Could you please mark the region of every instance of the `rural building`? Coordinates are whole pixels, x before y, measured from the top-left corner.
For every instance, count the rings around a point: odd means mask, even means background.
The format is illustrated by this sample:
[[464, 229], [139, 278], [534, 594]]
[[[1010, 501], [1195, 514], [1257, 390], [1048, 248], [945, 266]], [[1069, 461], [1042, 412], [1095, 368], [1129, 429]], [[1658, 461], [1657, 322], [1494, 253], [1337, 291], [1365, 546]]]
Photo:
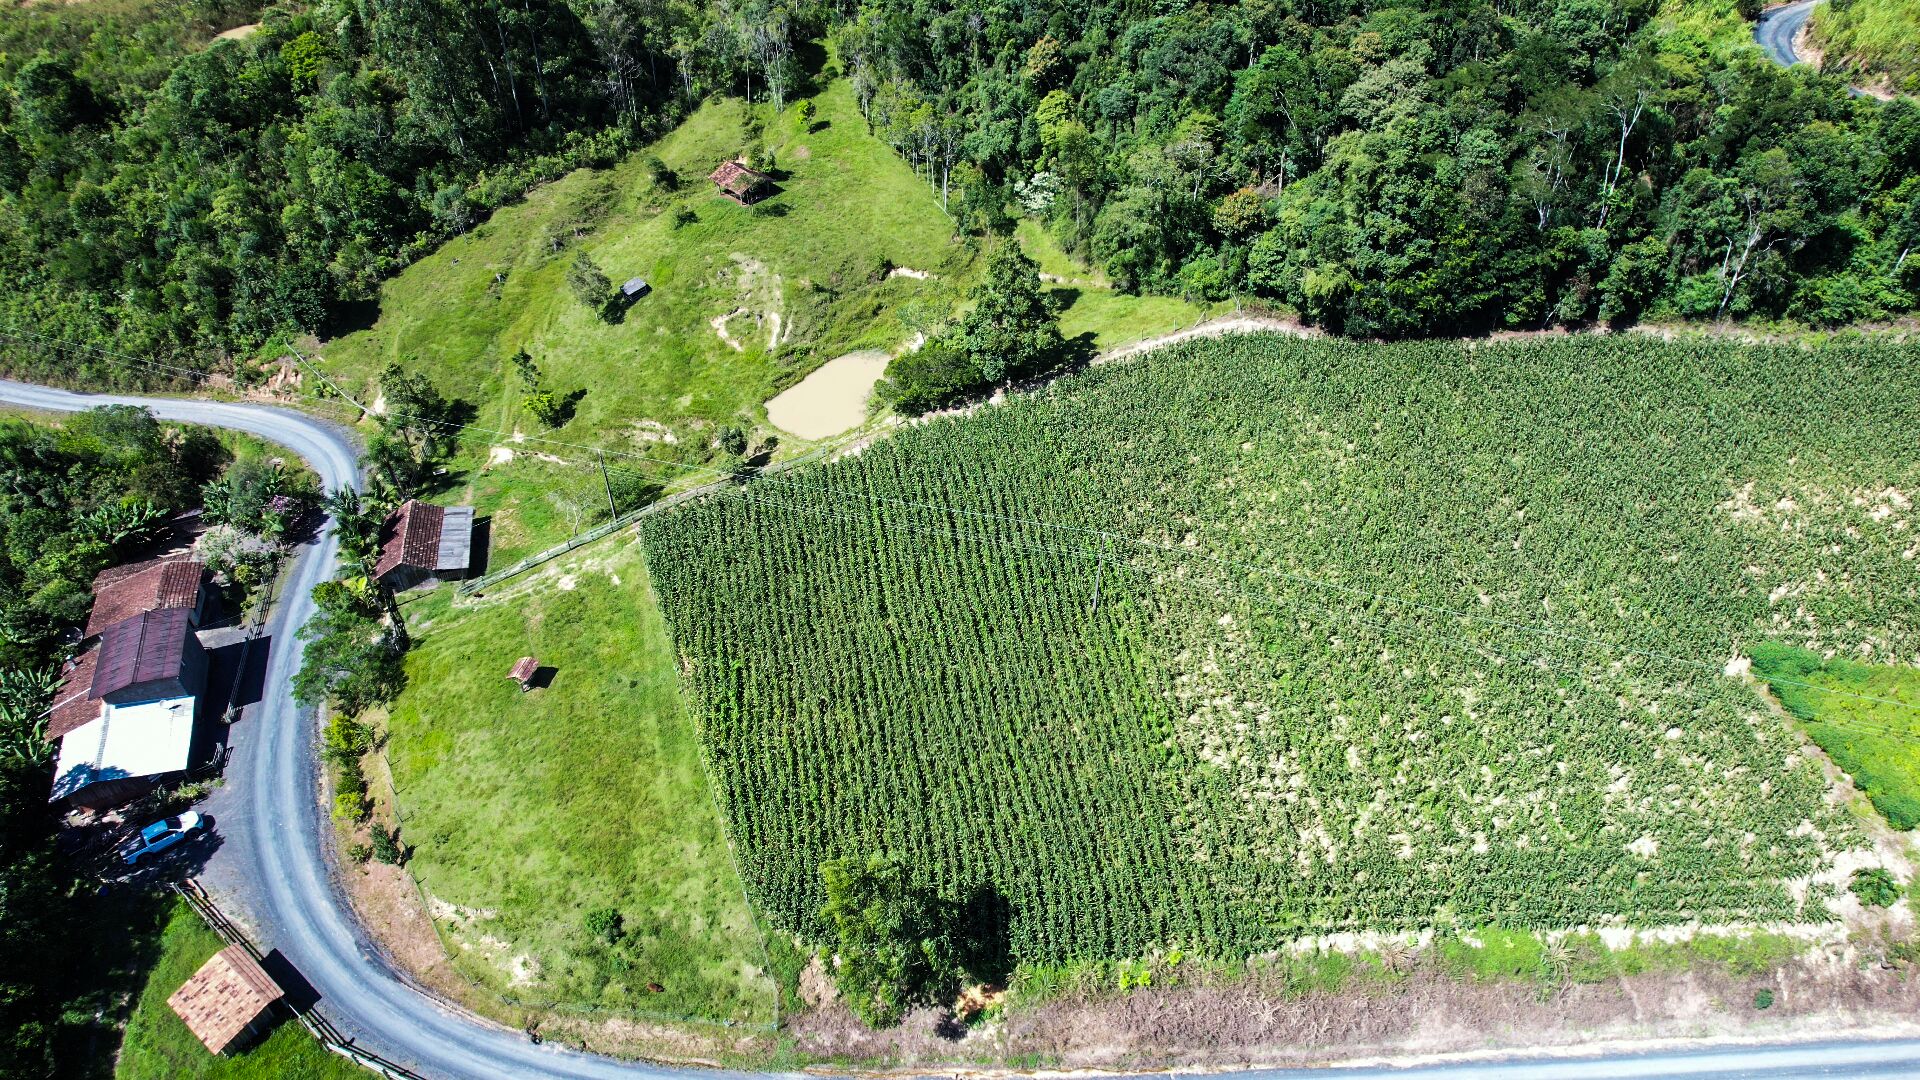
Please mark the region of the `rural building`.
[[207, 658], [194, 630], [205, 608], [204, 567], [193, 560], [171, 559], [114, 568], [96, 577], [96, 601], [85, 632], [91, 645], [68, 665], [48, 713], [45, 738], [59, 743], [51, 800], [90, 809], [104, 809], [141, 796], [158, 784], [187, 771], [193, 746], [198, 699], [205, 686]]
[[509, 673], [509, 678], [515, 681], [523, 692], [531, 689], [533, 680], [538, 670], [537, 660], [532, 655], [521, 658], [514, 664]]
[[196, 627], [204, 616], [205, 591], [202, 586], [206, 568], [199, 561], [183, 558], [162, 558], [103, 570], [93, 581], [94, 602], [84, 633], [87, 638], [98, 636], [107, 628], [131, 616], [162, 609], [183, 608], [190, 611], [190, 623]]
[[191, 625], [189, 611], [180, 607], [143, 612], [110, 626], [101, 634], [92, 682], [92, 698], [115, 704], [129, 704], [159, 698], [198, 694], [205, 684], [206, 656]]
[[642, 277], [633, 277], [624, 282], [621, 288], [622, 298], [627, 301], [634, 301], [646, 295], [650, 290], [650, 286]]
[[737, 161], [731, 161], [721, 164], [710, 176], [710, 180], [726, 195], [742, 205], [749, 205], [760, 200], [770, 193], [772, 178]]
[[284, 992], [242, 945], [230, 945], [214, 955], [168, 999], [168, 1004], [210, 1052], [224, 1055], [242, 1047], [261, 1031], [261, 1023]]
[[382, 527], [380, 556], [375, 567], [375, 579], [398, 592], [418, 586], [466, 577], [471, 564], [471, 548], [474, 512], [471, 506], [443, 507], [411, 499], [388, 516]]

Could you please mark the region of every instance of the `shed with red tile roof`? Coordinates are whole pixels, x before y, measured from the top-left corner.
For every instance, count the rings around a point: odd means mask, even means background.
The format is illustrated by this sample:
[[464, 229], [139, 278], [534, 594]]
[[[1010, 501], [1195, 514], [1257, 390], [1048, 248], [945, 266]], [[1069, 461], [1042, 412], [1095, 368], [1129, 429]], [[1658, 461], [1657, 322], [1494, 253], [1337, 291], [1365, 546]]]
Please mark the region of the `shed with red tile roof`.
[[380, 555], [374, 570], [375, 578], [398, 592], [425, 583], [465, 577], [470, 565], [474, 512], [470, 506], [443, 507], [411, 499], [387, 517], [380, 534]]
[[107, 628], [130, 617], [154, 610], [181, 608], [191, 611], [190, 623], [197, 625], [203, 612], [204, 596], [204, 564], [190, 558], [170, 557], [110, 568], [97, 575], [93, 582], [94, 604], [84, 631], [86, 637], [98, 636]]

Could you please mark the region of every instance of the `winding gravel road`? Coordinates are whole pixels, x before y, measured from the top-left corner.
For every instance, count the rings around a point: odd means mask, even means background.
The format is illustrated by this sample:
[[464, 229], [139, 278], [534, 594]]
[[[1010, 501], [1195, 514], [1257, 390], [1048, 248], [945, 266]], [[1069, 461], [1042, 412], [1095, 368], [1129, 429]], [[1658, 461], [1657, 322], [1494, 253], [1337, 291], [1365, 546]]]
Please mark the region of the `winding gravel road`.
[[[320, 1011], [358, 1044], [431, 1078], [486, 1080], [501, 1077], [675, 1080], [768, 1076], [652, 1066], [531, 1044], [521, 1035], [438, 1001], [402, 977], [368, 942], [328, 875], [320, 841], [326, 826], [316, 796], [315, 717], [293, 704], [289, 685], [300, 655], [292, 632], [312, 615], [311, 589], [335, 571], [336, 541], [330, 521], [317, 539], [300, 550], [267, 631], [273, 636], [262, 698], [232, 730], [233, 755], [213, 809], [220, 841], [203, 878], [225, 904], [242, 909], [266, 948], [278, 950], [318, 993]], [[1565, 1080], [1666, 1077], [1720, 1078], [1920, 1076], [1920, 1039], [1710, 1047], [1698, 1050], [1600, 1055], [1584, 1058], [1460, 1063], [1409, 1068], [1369, 1067], [1240, 1073], [1246, 1080], [1405, 1077]], [[0, 379], [0, 402], [43, 411], [71, 412], [108, 404], [144, 405], [161, 418], [243, 431], [282, 445], [309, 462], [329, 489], [361, 485], [356, 449], [345, 430], [289, 409], [191, 400], [78, 394]]]

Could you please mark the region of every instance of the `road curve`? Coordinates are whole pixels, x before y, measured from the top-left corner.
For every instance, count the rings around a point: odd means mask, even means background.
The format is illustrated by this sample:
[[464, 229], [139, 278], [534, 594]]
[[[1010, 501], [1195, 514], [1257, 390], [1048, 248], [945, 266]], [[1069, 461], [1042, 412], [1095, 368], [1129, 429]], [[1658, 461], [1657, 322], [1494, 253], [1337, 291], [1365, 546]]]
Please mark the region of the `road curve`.
[[1795, 39], [1810, 19], [1813, 9], [1820, 0], [1794, 0], [1796, 1], [1763, 11], [1756, 22], [1753, 33], [1755, 40], [1773, 61], [1782, 66], [1790, 66], [1802, 62], [1794, 47]]
[[[313, 715], [294, 704], [289, 687], [301, 655], [292, 631], [312, 616], [311, 588], [335, 572], [337, 548], [331, 522], [297, 554], [283, 596], [267, 626], [272, 639], [262, 699], [235, 728], [217, 828], [221, 842], [208, 869], [225, 901], [238, 900], [261, 935], [309, 982], [318, 995], [320, 1011], [358, 1044], [429, 1077], [466, 1080], [506, 1077], [642, 1080], [706, 1080], [769, 1076], [655, 1066], [529, 1043], [520, 1033], [494, 1025], [436, 1000], [404, 979], [369, 942], [329, 877], [320, 841], [326, 827], [315, 791], [317, 730]], [[1708, 1080], [1819, 1075], [1882, 1078], [1920, 1075], [1920, 1039], [1730, 1046], [1569, 1058], [1447, 1063], [1411, 1068], [1373, 1066], [1294, 1070], [1266, 1070], [1237, 1074], [1234, 1080], [1298, 1080], [1305, 1077], [1521, 1080], [1686, 1077]], [[239, 430], [282, 445], [309, 462], [329, 489], [361, 485], [356, 450], [345, 431], [302, 413], [272, 407], [178, 399], [78, 394], [0, 379], [0, 404], [65, 413], [116, 403], [144, 406], [163, 419]]]
[[[1788, 67], [1805, 62], [1796, 51], [1794, 44], [1799, 34], [1809, 21], [1815, 6], [1823, 0], [1795, 0], [1789, 3], [1763, 11], [1756, 21], [1753, 32], [1755, 41], [1775, 64]], [[1848, 94], [1857, 98], [1867, 96], [1865, 91], [1856, 86], [1848, 85]]]

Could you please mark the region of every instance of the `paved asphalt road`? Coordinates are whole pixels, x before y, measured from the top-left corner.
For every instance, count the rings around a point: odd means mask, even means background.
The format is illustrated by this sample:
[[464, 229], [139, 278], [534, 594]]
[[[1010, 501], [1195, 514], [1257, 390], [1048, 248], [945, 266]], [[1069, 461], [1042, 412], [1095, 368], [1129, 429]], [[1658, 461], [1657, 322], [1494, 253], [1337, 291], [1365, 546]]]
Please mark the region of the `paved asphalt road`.
[[1795, 0], [1797, 1], [1764, 11], [1755, 24], [1754, 33], [1755, 40], [1774, 61], [1783, 66], [1791, 66], [1801, 61], [1794, 48], [1794, 39], [1807, 23], [1818, 0]]
[[[1772, 60], [1782, 66], [1792, 66], [1803, 61], [1794, 48], [1794, 41], [1811, 16], [1814, 8], [1822, 0], [1795, 0], [1795, 2], [1768, 9], [1761, 14], [1754, 27], [1754, 39]], [[1863, 90], [1849, 86], [1849, 93], [1856, 97], [1864, 96]]]
[[[316, 720], [292, 702], [289, 686], [299, 658], [291, 630], [311, 616], [310, 590], [335, 570], [336, 543], [330, 522], [319, 537], [300, 551], [268, 628], [272, 641], [262, 698], [232, 730], [233, 752], [214, 812], [218, 840], [204, 878], [224, 903], [242, 909], [267, 948], [277, 950], [317, 991], [320, 1011], [360, 1045], [437, 1080], [490, 1080], [501, 1077], [691, 1080], [749, 1075], [648, 1066], [528, 1042], [522, 1035], [442, 1004], [408, 983], [371, 947], [329, 879], [319, 844], [325, 822], [315, 794]], [[1456, 1064], [1402, 1070], [1382, 1067], [1267, 1071], [1239, 1074], [1249, 1080], [1295, 1080], [1306, 1077], [1419, 1077], [1467, 1080], [1599, 1080], [1603, 1078], [1920, 1077], [1920, 1039], [1731, 1047], [1573, 1059]], [[239, 429], [277, 443], [306, 459], [330, 489], [360, 482], [356, 452], [346, 432], [298, 412], [259, 406], [172, 399], [79, 395], [0, 379], [0, 402], [47, 411], [74, 411], [111, 403], [142, 404], [164, 419]]]

